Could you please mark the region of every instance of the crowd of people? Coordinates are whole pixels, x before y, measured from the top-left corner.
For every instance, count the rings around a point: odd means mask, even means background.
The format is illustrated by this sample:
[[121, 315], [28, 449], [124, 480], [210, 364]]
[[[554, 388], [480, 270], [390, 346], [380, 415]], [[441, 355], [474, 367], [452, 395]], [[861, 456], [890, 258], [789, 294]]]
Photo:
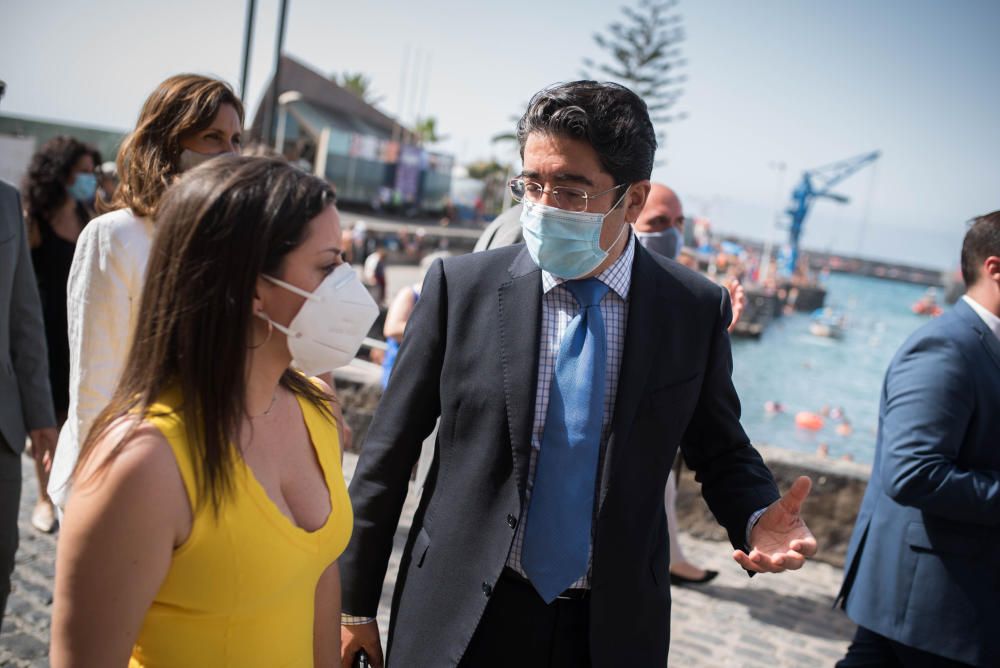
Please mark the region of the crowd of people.
[[[738, 280], [720, 286], [685, 266], [681, 201], [669, 187], [650, 181], [657, 141], [644, 101], [622, 85], [584, 81], [554, 85], [535, 94], [516, 127], [524, 169], [509, 185], [519, 206], [484, 235], [485, 252], [427, 257], [421, 282], [405, 287], [389, 307], [384, 397], [371, 423], [349, 492], [340, 466], [348, 431], [329, 373], [354, 359], [385, 295], [385, 254], [342, 226], [332, 185], [277, 157], [241, 156], [244, 105], [224, 81], [180, 74], [164, 81], [148, 97], [112, 168], [90, 147], [68, 137], [51, 140], [35, 156], [21, 192], [0, 182], [0, 616], [7, 601], [16, 550], [22, 450], [29, 441], [42, 493], [31, 522], [40, 531], [60, 530], [52, 612], [50, 660], [53, 666], [352, 666], [363, 656], [375, 666], [550, 667], [667, 665], [671, 583], [704, 584], [717, 574], [686, 561], [677, 539], [673, 499], [680, 460], [694, 471], [704, 498], [733, 543], [733, 560], [750, 575], [800, 569], [819, 549], [800, 513], [812, 482], [802, 476], [783, 494], [740, 424], [728, 335], [746, 299]], [[976, 219], [961, 250], [967, 296], [905, 343], [886, 374], [874, 471], [852, 540], [841, 600], [860, 627], [840, 665], [995, 665], [1000, 658], [993, 605], [999, 582], [1000, 452], [1000, 211]], [[387, 647], [383, 649], [376, 613], [404, 498], [419, 459], [423, 491], [399, 567]], [[368, 287], [346, 260], [363, 254]]]

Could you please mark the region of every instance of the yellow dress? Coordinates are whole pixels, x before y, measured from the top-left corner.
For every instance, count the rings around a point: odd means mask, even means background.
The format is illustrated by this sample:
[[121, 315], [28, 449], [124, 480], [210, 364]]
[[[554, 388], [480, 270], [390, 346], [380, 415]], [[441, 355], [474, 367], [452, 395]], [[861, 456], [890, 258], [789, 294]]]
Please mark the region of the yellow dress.
[[198, 507], [194, 471], [181, 416], [172, 410], [179, 403], [166, 396], [150, 409], [147, 419], [161, 431], [170, 443], [195, 513], [191, 532], [186, 542], [174, 551], [169, 571], [143, 623], [130, 660], [130, 668], [313, 667], [313, 630], [316, 586], [322, 573], [346, 548], [353, 526], [353, 515], [342, 472], [336, 425], [305, 398], [297, 398], [330, 495], [331, 512], [324, 526], [313, 532], [299, 528], [276, 507], [242, 458], [238, 459], [232, 497], [227, 498], [216, 520], [210, 502]]

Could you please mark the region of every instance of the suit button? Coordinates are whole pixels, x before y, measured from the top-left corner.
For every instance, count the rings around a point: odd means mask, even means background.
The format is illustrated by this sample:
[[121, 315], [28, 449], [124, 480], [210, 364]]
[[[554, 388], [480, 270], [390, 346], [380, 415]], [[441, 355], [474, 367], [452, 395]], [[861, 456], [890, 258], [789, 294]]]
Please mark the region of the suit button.
[[511, 529], [515, 529], [517, 525], [517, 518], [512, 514], [508, 514], [507, 518], [507, 524]]
[[486, 582], [482, 582], [482, 590], [484, 594], [487, 598], [491, 596], [493, 590], [491, 586]]

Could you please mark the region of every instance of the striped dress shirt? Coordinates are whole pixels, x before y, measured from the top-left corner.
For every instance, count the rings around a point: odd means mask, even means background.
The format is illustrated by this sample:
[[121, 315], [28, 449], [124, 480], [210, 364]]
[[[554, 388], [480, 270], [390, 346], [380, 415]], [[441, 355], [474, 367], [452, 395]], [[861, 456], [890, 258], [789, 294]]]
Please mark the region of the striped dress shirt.
[[[533, 482], [543, 435], [551, 385], [554, 378], [556, 360], [563, 337], [571, 320], [579, 312], [579, 305], [569, 290], [562, 284], [566, 281], [542, 270], [542, 323], [539, 345], [539, 360], [526, 496], [526, 501], [507, 562], [508, 567], [527, 577], [521, 562], [521, 556]], [[600, 451], [597, 480], [599, 486], [604, 463], [604, 454], [613, 415], [626, 333], [632, 268], [635, 251], [634, 237], [630, 236], [622, 256], [596, 277], [610, 288], [599, 304], [604, 321], [607, 340], [607, 365]], [[589, 589], [593, 546], [591, 540], [587, 571], [570, 587], [576, 589]], [[599, 509], [596, 502], [593, 512], [595, 521]], [[600, 499], [599, 490], [595, 489], [595, 499]]]

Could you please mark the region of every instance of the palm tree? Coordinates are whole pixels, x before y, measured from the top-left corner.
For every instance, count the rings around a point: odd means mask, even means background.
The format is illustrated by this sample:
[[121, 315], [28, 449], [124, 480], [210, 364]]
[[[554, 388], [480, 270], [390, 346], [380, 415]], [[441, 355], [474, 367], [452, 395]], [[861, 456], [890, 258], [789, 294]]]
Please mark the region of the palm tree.
[[330, 77], [333, 81], [358, 97], [366, 103], [373, 106], [382, 101], [383, 96], [375, 94], [372, 88], [370, 77], [360, 72], [353, 73], [345, 72], [339, 76], [335, 73]]
[[417, 136], [421, 144], [433, 144], [446, 140], [448, 135], [439, 135], [436, 125], [436, 118], [432, 116], [428, 116], [424, 118], [418, 119], [414, 127], [414, 132]]

